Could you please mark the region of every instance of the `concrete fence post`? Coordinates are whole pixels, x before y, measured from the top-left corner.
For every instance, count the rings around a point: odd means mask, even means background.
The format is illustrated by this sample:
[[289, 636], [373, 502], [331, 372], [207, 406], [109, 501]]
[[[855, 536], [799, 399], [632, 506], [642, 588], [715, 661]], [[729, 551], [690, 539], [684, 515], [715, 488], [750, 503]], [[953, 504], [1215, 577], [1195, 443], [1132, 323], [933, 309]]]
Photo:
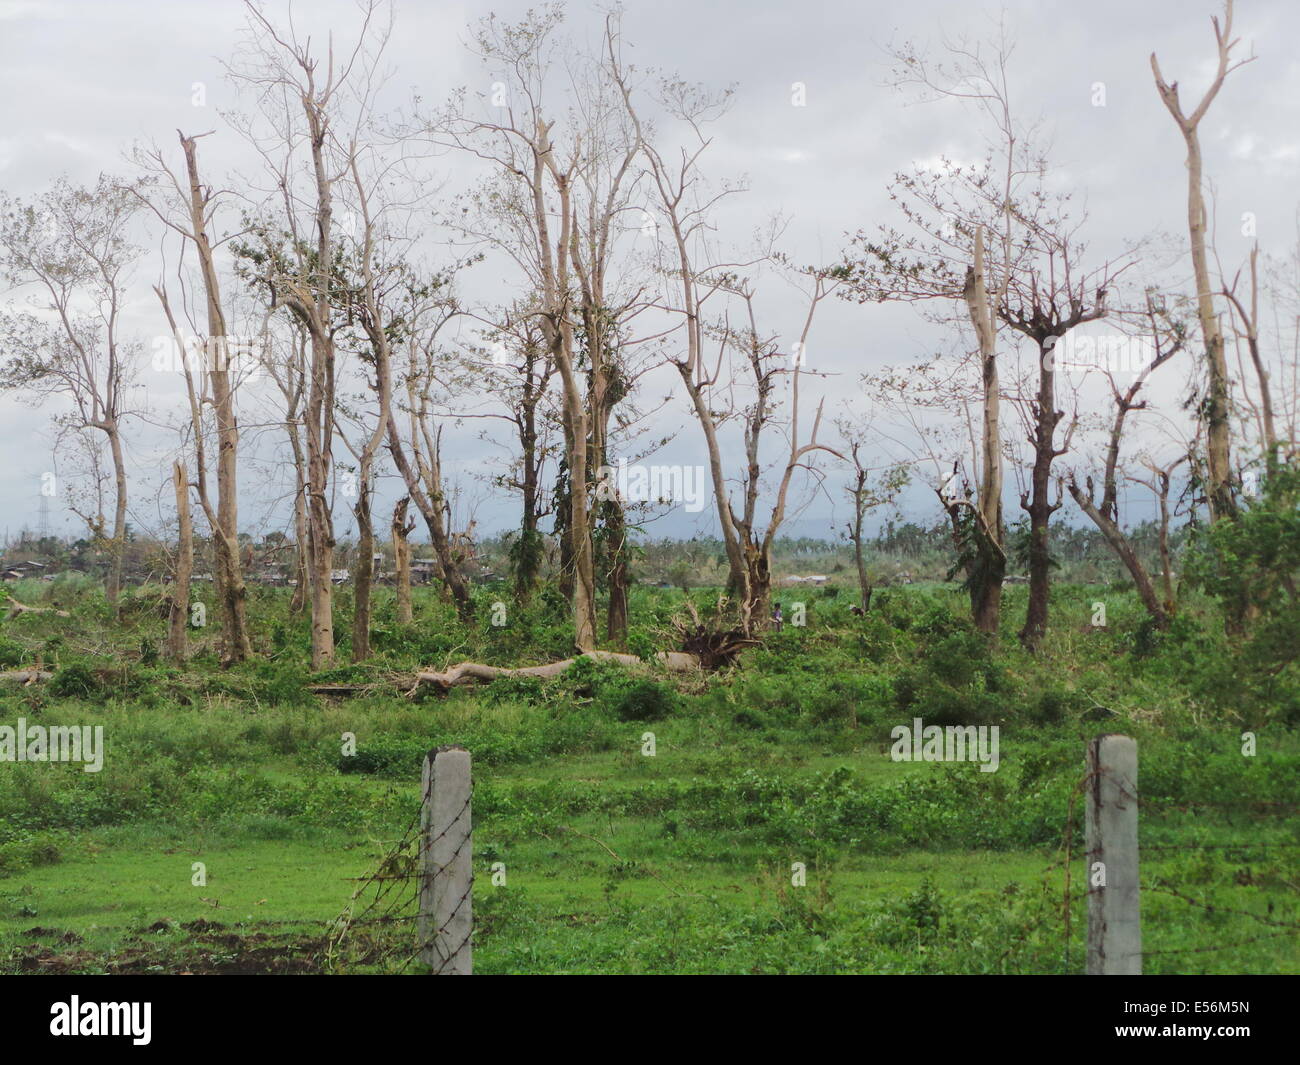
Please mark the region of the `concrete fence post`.
[[1092, 975], [1140, 975], [1142, 971], [1138, 857], [1137, 744], [1131, 737], [1109, 733], [1093, 739], [1087, 748], [1086, 827], [1086, 880], [1088, 887], [1087, 974]]
[[422, 789], [418, 939], [420, 960], [436, 975], [472, 975], [472, 895], [471, 756], [463, 746], [443, 746], [427, 753], [423, 768]]

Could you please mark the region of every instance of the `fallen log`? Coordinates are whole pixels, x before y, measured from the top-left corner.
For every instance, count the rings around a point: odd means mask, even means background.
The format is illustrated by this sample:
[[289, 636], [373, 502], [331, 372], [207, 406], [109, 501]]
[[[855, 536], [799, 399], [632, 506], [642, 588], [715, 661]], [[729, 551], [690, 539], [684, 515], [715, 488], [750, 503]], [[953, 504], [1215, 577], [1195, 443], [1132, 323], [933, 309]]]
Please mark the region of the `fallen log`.
[[[556, 662], [530, 667], [499, 667], [473, 662], [463, 662], [443, 672], [422, 671], [416, 673], [414, 686], [408, 694], [412, 695], [424, 684], [430, 684], [443, 691], [459, 686], [506, 677], [536, 677], [545, 679], [558, 677], [577, 661], [582, 658], [631, 666], [644, 665], [644, 660], [632, 654], [596, 650]], [[653, 660], [673, 672], [688, 672], [700, 669], [701, 663], [699, 656], [690, 652], [657, 652]]]
[[10, 620], [24, 613], [52, 613], [59, 617], [68, 618], [72, 616], [69, 612], [50, 607], [38, 607], [24, 604], [9, 596], [7, 601], [10, 605], [6, 619]]
[[0, 681], [13, 681], [29, 685], [41, 681], [46, 681], [52, 678], [53, 674], [49, 672], [38, 670], [15, 670], [13, 671], [0, 671]]

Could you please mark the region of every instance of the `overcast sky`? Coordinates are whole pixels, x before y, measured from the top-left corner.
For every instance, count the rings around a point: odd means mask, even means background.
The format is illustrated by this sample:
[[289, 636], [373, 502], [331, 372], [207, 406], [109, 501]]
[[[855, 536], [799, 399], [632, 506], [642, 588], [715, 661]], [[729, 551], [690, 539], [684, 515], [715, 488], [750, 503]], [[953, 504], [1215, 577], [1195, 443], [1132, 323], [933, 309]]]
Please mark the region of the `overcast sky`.
[[[1157, 50], [1167, 78], [1181, 82], [1184, 101], [1198, 97], [1213, 67], [1212, 0], [982, 3], [737, 0], [633, 0], [623, 22], [632, 60], [714, 85], [736, 84], [735, 106], [717, 126], [707, 168], [714, 179], [748, 176], [751, 188], [730, 216], [735, 243], [773, 211], [791, 216], [784, 247], [798, 263], [831, 262], [846, 245], [846, 232], [898, 221], [885, 189], [894, 172], [942, 155], [964, 160], [982, 157], [985, 135], [971, 113], [950, 102], [915, 105], [887, 85], [886, 47], [892, 40], [937, 46], [945, 35], [988, 35], [1002, 11], [1018, 42], [1012, 64], [1013, 100], [1023, 117], [1041, 115], [1053, 143], [1054, 180], [1088, 204], [1087, 242], [1101, 258], [1156, 230], [1183, 234], [1186, 206], [1182, 141], [1153, 88], [1148, 55]], [[236, 1], [0, 0], [0, 189], [24, 197], [41, 192], [58, 173], [88, 183], [102, 170], [130, 173], [123, 152], [137, 140], [174, 146], [175, 130], [219, 132], [203, 144], [209, 174], [246, 164], [244, 150], [219, 113], [242, 105], [221, 72], [245, 20]], [[1202, 128], [1207, 170], [1216, 194], [1219, 248], [1226, 264], [1238, 263], [1250, 247], [1238, 220], [1251, 211], [1264, 252], [1284, 253], [1296, 240], [1297, 177], [1300, 172], [1300, 6], [1288, 0], [1242, 0], [1236, 14], [1241, 53], [1259, 57], [1231, 77]], [[860, 376], [888, 364], [904, 364], [955, 341], [907, 306], [862, 307], [834, 301], [820, 315], [808, 352], [832, 408], [860, 392]], [[438, 101], [459, 85], [486, 92], [479, 63], [464, 48], [467, 24], [491, 11], [516, 18], [528, 4], [396, 0], [397, 31], [387, 53], [395, 92]], [[26, 396], [0, 396], [2, 532], [36, 522], [41, 473], [56, 467], [47, 408], [35, 410]], [[460, 484], [462, 513], [473, 511], [482, 531], [512, 526], [515, 506], [471, 475], [487, 471], [476, 426], [447, 428], [447, 472]], [[170, 461], [160, 434], [132, 426], [133, 523], [155, 529], [169, 516], [157, 487]], [[282, 476], [270, 443], [250, 443], [266, 466], [244, 480], [243, 522], [250, 527], [283, 527]], [[659, 415], [655, 429], [675, 438], [656, 462], [702, 462], [697, 433], [679, 396]], [[833, 478], [790, 527], [792, 534], [825, 535], [847, 519], [847, 503]], [[347, 40], [357, 25], [353, 3], [326, 0], [294, 7], [301, 26], [330, 28]], [[146, 346], [160, 330], [145, 263], [138, 274], [127, 324]], [[788, 292], [770, 297], [770, 325], [789, 342], [799, 327], [798, 306]], [[708, 533], [709, 510], [700, 515], [675, 513], [651, 527], [660, 534]], [[570, 3], [571, 32], [593, 37], [598, 17], [594, 4]], [[146, 374], [143, 399], [163, 410], [179, 396]], [[53, 532], [81, 532], [56, 499], [49, 513]], [[917, 517], [934, 519], [933, 495], [909, 495]], [[1175, 407], [1179, 388], [1172, 377], [1152, 398]], [[647, 401], [672, 389], [670, 376], [647, 380]], [[806, 85], [806, 106], [792, 106], [791, 87]], [[1094, 106], [1097, 82], [1104, 84], [1105, 106]], [[204, 107], [194, 106], [195, 83], [203, 84]], [[287, 10], [278, 0], [265, 6], [274, 17]], [[1135, 494], [1133, 517], [1149, 513]]]

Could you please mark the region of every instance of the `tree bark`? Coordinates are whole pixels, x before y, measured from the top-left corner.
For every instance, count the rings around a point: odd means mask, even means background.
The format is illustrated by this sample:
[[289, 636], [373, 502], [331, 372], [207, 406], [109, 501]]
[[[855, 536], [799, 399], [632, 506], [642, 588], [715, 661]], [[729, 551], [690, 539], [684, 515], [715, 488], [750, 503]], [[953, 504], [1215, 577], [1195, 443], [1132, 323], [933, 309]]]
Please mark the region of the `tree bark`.
[[1168, 504], [1170, 485], [1170, 474], [1168, 470], [1157, 470], [1156, 474], [1158, 487], [1159, 511], [1159, 551], [1162, 568], [1162, 581], [1164, 593], [1164, 607], [1166, 614], [1173, 614], [1176, 602], [1174, 591], [1171, 554], [1169, 546], [1169, 508]]
[[1055, 375], [1049, 349], [1039, 344], [1039, 388], [1034, 410], [1034, 460], [1031, 475], [1031, 491], [1027, 498], [1022, 495], [1022, 508], [1028, 513], [1030, 521], [1030, 538], [1028, 552], [1029, 595], [1025, 623], [1019, 634], [1022, 644], [1031, 650], [1037, 648], [1048, 628], [1051, 569], [1049, 538], [1050, 517], [1061, 505], [1051, 501], [1051, 477], [1053, 460], [1060, 454], [1055, 445], [1055, 432], [1063, 413], [1056, 410]]
[[364, 661], [370, 654], [371, 595], [373, 580], [373, 560], [375, 540], [371, 515], [372, 487], [370, 483], [370, 471], [367, 467], [362, 474], [357, 502], [353, 509], [358, 525], [357, 557], [352, 572], [354, 599], [354, 607], [352, 631], [352, 661], [357, 662]]
[[1000, 428], [1000, 392], [996, 345], [996, 309], [991, 305], [988, 293], [983, 226], [976, 229], [973, 268], [964, 292], [969, 315], [978, 340], [982, 387], [982, 425], [980, 481], [978, 490], [974, 548], [978, 562], [968, 573], [969, 593], [973, 622], [979, 631], [991, 634], [998, 633], [1002, 592], [1006, 563], [1002, 500], [1003, 474]]
[[306, 470], [296, 426], [290, 426], [293, 445], [296, 487], [294, 503], [295, 551], [294, 558], [295, 584], [289, 608], [291, 614], [300, 614], [306, 605], [310, 582], [309, 562]]
[[391, 528], [395, 575], [396, 619], [400, 625], [412, 625], [413, 619], [411, 584], [411, 549], [408, 538], [409, 534], [414, 528], [414, 523], [407, 522], [407, 510], [410, 497], [402, 497], [394, 507]]
[[208, 372], [217, 431], [217, 477], [218, 497], [213, 534], [216, 563], [216, 593], [221, 606], [226, 663], [245, 661], [252, 653], [246, 618], [246, 591], [238, 545], [237, 482], [238, 431], [229, 366], [230, 350], [213, 250], [206, 231], [206, 206], [208, 197], [200, 181], [195, 137], [179, 137], [185, 156], [189, 185], [190, 237], [195, 246], [203, 278], [206, 300], [208, 342], [205, 346], [209, 361]]
[[608, 572], [607, 582], [609, 599], [607, 614], [607, 635], [610, 642], [620, 646], [625, 644], [628, 633], [629, 610], [628, 605], [628, 572], [625, 516], [621, 504], [616, 500], [611, 499], [604, 504], [604, 526]]
[[[519, 483], [522, 505], [519, 539], [514, 552], [514, 587], [517, 600], [526, 604], [531, 598], [540, 574], [542, 557], [542, 538], [539, 530], [541, 457], [539, 453], [539, 436], [537, 426], [537, 406], [542, 394], [536, 385], [531, 362], [526, 362], [525, 379], [520, 408], [516, 414], [521, 446], [521, 478]], [[531, 352], [525, 349], [524, 358], [530, 360]]]
[[106, 423], [111, 427], [105, 430], [109, 442], [114, 472], [115, 490], [114, 528], [110, 551], [110, 568], [106, 585], [106, 598], [111, 605], [117, 603], [122, 583], [123, 564], [126, 542], [127, 506], [127, 482], [120, 428], [115, 418]]
[[187, 632], [189, 624], [190, 598], [190, 585], [193, 567], [193, 539], [189, 497], [189, 486], [184, 463], [178, 459], [173, 466], [173, 481], [178, 517], [178, 544], [169, 617], [168, 657], [175, 662], [184, 662], [187, 656]]

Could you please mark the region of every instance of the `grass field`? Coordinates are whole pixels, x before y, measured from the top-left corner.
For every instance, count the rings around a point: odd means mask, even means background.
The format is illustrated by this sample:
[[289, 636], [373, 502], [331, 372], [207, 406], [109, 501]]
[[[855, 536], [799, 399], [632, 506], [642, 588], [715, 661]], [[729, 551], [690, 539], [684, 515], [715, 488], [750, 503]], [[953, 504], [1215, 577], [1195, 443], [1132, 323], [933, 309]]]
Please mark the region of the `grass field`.
[[[394, 894], [382, 903], [398, 921], [358, 925], [332, 944], [333, 923], [359, 889], [358, 916], [382, 885], [360, 880], [379, 867], [408, 870], [423, 751], [462, 742], [475, 756], [475, 971], [483, 973], [703, 972], [1060, 973], [1081, 971], [1085, 917], [1079, 784], [1087, 737], [1120, 730], [1139, 740], [1144, 942], [1146, 972], [1300, 973], [1300, 749], [1291, 676], [1238, 676], [1211, 619], [1190, 611], [1174, 633], [1152, 637], [1128, 591], [1060, 588], [1052, 641], [1032, 658], [1010, 636], [1020, 607], [1011, 588], [1006, 635], [995, 652], [967, 628], [958, 591], [936, 586], [889, 590], [869, 618], [853, 618], [838, 596], [812, 592], [806, 628], [787, 626], [725, 673], [687, 679], [583, 664], [553, 683], [516, 680], [408, 699], [404, 674], [466, 658], [520, 665], [564, 655], [564, 615], [543, 601], [499, 629], [463, 630], [432, 595], [409, 631], [380, 620], [377, 659], [326, 676], [359, 687], [351, 698], [305, 695], [302, 626], [269, 591], [253, 611], [269, 659], [222, 672], [202, 643], [184, 670], [159, 663], [150, 648], [161, 630], [140, 590], [133, 627], [117, 629], [91, 594], [63, 588], [73, 619], [31, 615], [6, 624], [0, 653], [59, 665], [48, 685], [0, 690], [0, 723], [103, 724], [108, 751], [100, 774], [75, 764], [0, 764], [0, 970], [10, 972], [230, 972], [415, 971], [410, 903]], [[998, 724], [1001, 768], [891, 761], [889, 730], [918, 716], [928, 723]], [[664, 646], [664, 627], [683, 593], [639, 590], [632, 645]], [[1108, 603], [1108, 627], [1094, 631], [1087, 623], [1095, 598]], [[1257, 735], [1255, 755], [1241, 754], [1244, 731]], [[806, 865], [806, 884], [792, 884], [793, 863]], [[655, 756], [642, 754], [644, 733], [654, 732]], [[342, 754], [344, 733], [356, 736], [356, 754]]]

